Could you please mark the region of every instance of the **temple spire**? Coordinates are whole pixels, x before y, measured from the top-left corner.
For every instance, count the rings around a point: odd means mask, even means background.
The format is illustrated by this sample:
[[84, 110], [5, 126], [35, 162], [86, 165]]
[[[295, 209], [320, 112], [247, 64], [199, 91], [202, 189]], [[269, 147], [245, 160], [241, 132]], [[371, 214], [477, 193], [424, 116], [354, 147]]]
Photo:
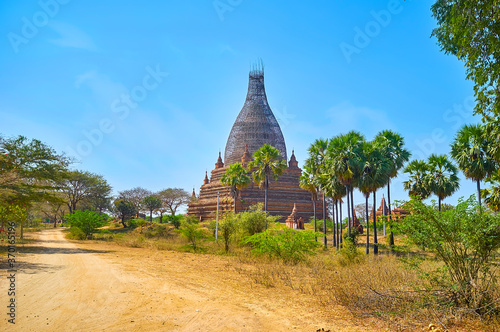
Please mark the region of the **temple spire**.
[[215, 166], [216, 169], [221, 168], [225, 167], [224, 166], [224, 164], [221, 157], [221, 153], [219, 150], [219, 155], [216, 163]]
[[292, 168], [298, 168], [298, 163], [294, 154], [294, 150], [292, 150], [292, 154], [289, 162], [289, 167]]
[[248, 163], [252, 160], [252, 156], [250, 154], [248, 150], [248, 145], [245, 145], [245, 151], [242, 157], [241, 158], [241, 164], [245, 167], [246, 167]]
[[205, 185], [209, 183], [208, 174], [206, 170], [206, 172], [204, 182]]

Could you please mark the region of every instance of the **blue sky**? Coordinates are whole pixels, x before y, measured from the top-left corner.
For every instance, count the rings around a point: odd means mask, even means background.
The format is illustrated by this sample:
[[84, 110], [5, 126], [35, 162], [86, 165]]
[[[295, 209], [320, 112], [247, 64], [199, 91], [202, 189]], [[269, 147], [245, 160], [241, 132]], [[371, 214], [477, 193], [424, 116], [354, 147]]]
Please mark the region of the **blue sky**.
[[[353, 129], [360, 131], [369, 139], [382, 129], [396, 130], [406, 138], [407, 146], [416, 158], [423, 158], [433, 153], [448, 153], [451, 141], [460, 125], [480, 121], [471, 115], [474, 103], [472, 83], [465, 80], [465, 67], [455, 58], [442, 53], [430, 32], [436, 26], [429, 9], [434, 1], [327, 1], [197, 0], [159, 1], [32, 0], [0, 3], [1, 36], [0, 41], [0, 133], [5, 136], [23, 135], [38, 139], [80, 160], [74, 167], [102, 174], [117, 191], [139, 186], [155, 191], [170, 187], [199, 190], [206, 170], [213, 170], [219, 150], [223, 151], [232, 125], [245, 100], [250, 65], [260, 58], [264, 61], [268, 100], [282, 128], [289, 155], [294, 148], [300, 166], [306, 157], [308, 146], [317, 138], [329, 138]], [[468, 196], [474, 192], [474, 184], [463, 179], [460, 191], [444, 202], [455, 203], [460, 196]], [[402, 189], [403, 175], [393, 182], [393, 199], [407, 199], [407, 194]], [[358, 193], [356, 202], [364, 201]]]

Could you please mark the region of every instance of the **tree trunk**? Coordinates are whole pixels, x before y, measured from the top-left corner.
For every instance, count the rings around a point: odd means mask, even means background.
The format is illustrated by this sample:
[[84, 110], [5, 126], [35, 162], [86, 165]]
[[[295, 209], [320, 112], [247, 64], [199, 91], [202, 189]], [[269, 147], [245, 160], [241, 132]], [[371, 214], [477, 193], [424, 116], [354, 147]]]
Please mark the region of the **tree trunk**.
[[324, 243], [324, 247], [327, 248], [327, 238], [326, 221], [326, 212], [325, 195], [323, 192], [323, 212], [322, 210], [323, 218]]
[[340, 230], [339, 241], [341, 244], [343, 241], [343, 234], [342, 217], [342, 202], [340, 199], [339, 204], [339, 226]]
[[350, 187], [351, 203], [350, 201], [351, 205], [351, 226], [353, 225], [354, 221], [354, 206], [353, 191], [353, 187], [351, 184]]
[[481, 196], [480, 185], [480, 181], [481, 180], [477, 179], [477, 189], [478, 199], [480, 212], [482, 210], [481, 201]]
[[368, 209], [369, 194], [365, 194], [365, 205], [366, 219], [367, 223], [366, 224], [366, 254], [369, 254], [369, 207]]
[[[265, 212], [267, 212], [267, 208], [268, 192], [268, 178], [266, 174], [265, 181], [265, 201], [264, 208]], [[266, 228], [267, 230], [267, 227]]]
[[[313, 204], [313, 210], [314, 226], [314, 231], [315, 233], [317, 232], [317, 228], [316, 211], [316, 202], [313, 198], [312, 200]], [[317, 241], [317, 237], [315, 235], [315, 241]]]
[[335, 201], [332, 196], [332, 231], [333, 239], [332, 246], [335, 247], [336, 247], [336, 228], [335, 211]]
[[390, 188], [390, 178], [388, 184], [387, 190], [388, 188], [388, 200], [389, 218], [390, 236], [390, 245], [392, 251], [394, 248], [395, 243], [394, 240], [394, 235], [392, 229], [392, 212], [391, 207]]
[[349, 199], [349, 185], [346, 185], [346, 187], [347, 207], [348, 225], [348, 235], [350, 238], [351, 234], [351, 217]]
[[236, 189], [234, 189], [234, 194], [235, 192], [234, 197], [234, 213], [236, 216], [236, 202], [238, 194], [237, 193]]
[[54, 218], [54, 228], [58, 227], [57, 226], [57, 218]]
[[373, 218], [374, 236], [374, 254], [377, 255], [378, 255], [378, 245], [377, 234], [376, 215], [376, 191], [374, 191], [373, 194]]
[[160, 212], [160, 223], [162, 223], [163, 219], [163, 212]]
[[150, 210], [150, 222], [152, 222], [152, 211], [154, 210]]
[[124, 217], [122, 214], [121, 222], [123, 227], [126, 228], [127, 228], [127, 227], [124, 221]]
[[438, 195], [438, 211], [441, 212], [441, 199]]

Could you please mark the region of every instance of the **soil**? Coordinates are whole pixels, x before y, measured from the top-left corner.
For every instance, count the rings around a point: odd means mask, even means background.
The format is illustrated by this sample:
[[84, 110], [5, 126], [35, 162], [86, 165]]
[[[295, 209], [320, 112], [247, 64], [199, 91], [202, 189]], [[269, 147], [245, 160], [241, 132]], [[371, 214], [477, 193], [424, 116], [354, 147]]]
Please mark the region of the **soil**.
[[28, 245], [19, 245], [16, 260], [16, 312], [15, 325], [9, 323], [6, 308], [9, 302], [6, 257], [1, 257], [0, 302], [1, 312], [0, 331], [217, 331], [316, 331], [321, 329], [335, 331], [365, 331], [374, 329], [357, 325], [355, 321], [343, 307], [322, 308], [314, 298], [286, 288], [267, 288], [251, 281], [248, 277], [237, 272], [235, 265], [237, 261], [231, 257], [156, 250], [147, 248], [132, 248], [104, 242], [67, 241], [62, 229], [51, 229], [29, 234], [37, 240]]

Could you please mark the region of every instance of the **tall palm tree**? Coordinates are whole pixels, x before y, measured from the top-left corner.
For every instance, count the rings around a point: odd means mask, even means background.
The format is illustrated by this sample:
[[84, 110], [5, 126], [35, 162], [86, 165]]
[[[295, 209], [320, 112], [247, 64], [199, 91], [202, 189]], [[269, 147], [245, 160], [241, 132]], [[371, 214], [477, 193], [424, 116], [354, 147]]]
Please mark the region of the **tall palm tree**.
[[438, 208], [441, 212], [441, 201], [445, 198], [452, 195], [459, 187], [458, 168], [448, 159], [446, 155], [437, 155], [433, 154], [428, 158], [429, 169], [428, 182], [431, 190], [438, 198]]
[[276, 148], [265, 143], [264, 145], [253, 153], [253, 160], [249, 162], [247, 167], [249, 171], [252, 171], [253, 179], [262, 188], [263, 186], [265, 190], [264, 209], [266, 213], [267, 211], [269, 181], [271, 178], [276, 181], [283, 172], [287, 168], [286, 161], [282, 159], [281, 152]]
[[[398, 133], [388, 130], [384, 130], [377, 134], [374, 140], [382, 148], [382, 152], [389, 161], [391, 166], [391, 171], [388, 177], [387, 184], [387, 192], [388, 208], [389, 220], [391, 220], [391, 206], [390, 185], [391, 179], [396, 177], [399, 171], [410, 158], [411, 154], [404, 146], [404, 138]], [[390, 222], [390, 247], [394, 246], [394, 236], [392, 230], [392, 225]]]
[[413, 160], [408, 164], [404, 170], [404, 172], [409, 174], [408, 180], [403, 182], [403, 186], [405, 190], [409, 191], [409, 196], [418, 196], [422, 199], [426, 199], [431, 193], [428, 183], [429, 165], [425, 161], [421, 160]]
[[359, 176], [359, 170], [356, 163], [356, 152], [361, 143], [365, 140], [363, 135], [360, 132], [352, 131], [346, 134], [337, 136], [331, 139], [328, 146], [327, 161], [328, 167], [331, 171], [346, 188], [347, 196], [348, 226], [348, 234], [351, 235], [351, 213], [354, 209], [352, 188], [353, 181]]
[[392, 163], [385, 155], [381, 145], [374, 141], [372, 142], [363, 142], [359, 147], [357, 151], [358, 161], [361, 172], [360, 176], [357, 180], [356, 185], [365, 197], [367, 227], [366, 232], [366, 254], [369, 254], [369, 223], [368, 200], [371, 193], [373, 193], [373, 203], [374, 211], [373, 215], [374, 237], [374, 254], [378, 254], [378, 245], [376, 219], [375, 207], [376, 205], [376, 191], [387, 184], [387, 180], [392, 170]]
[[493, 140], [489, 138], [486, 132], [485, 127], [480, 124], [474, 125], [465, 125], [459, 130], [451, 146], [451, 156], [457, 163], [459, 168], [464, 173], [465, 177], [471, 179], [477, 183], [477, 195], [479, 204], [481, 205], [481, 193], [480, 182], [494, 172], [497, 168], [497, 164], [491, 152], [491, 148], [495, 145]]
[[325, 195], [332, 199], [332, 211], [333, 233], [333, 245], [338, 248], [340, 247], [339, 228], [339, 224], [338, 215], [334, 212], [334, 208], [337, 207], [337, 213], [338, 211], [338, 206], [337, 204], [342, 202], [342, 197], [346, 196], [346, 190], [345, 186], [340, 183], [337, 178], [332, 176], [327, 173], [324, 176], [326, 184], [325, 185]]
[[306, 164], [299, 180], [299, 184], [302, 189], [308, 190], [311, 194], [311, 198], [313, 206], [313, 210], [314, 228], [315, 232], [317, 232], [316, 209], [316, 202], [318, 198], [318, 187], [314, 181], [313, 176], [314, 170], [312, 170], [310, 166], [308, 166], [306, 160]]
[[223, 185], [231, 187], [231, 196], [234, 201], [234, 212], [236, 215], [236, 202], [240, 192], [242, 188], [246, 187], [250, 184], [251, 180], [247, 173], [247, 170], [243, 167], [241, 163], [238, 162], [230, 165], [229, 166], [226, 171], [222, 176], [220, 180]]

